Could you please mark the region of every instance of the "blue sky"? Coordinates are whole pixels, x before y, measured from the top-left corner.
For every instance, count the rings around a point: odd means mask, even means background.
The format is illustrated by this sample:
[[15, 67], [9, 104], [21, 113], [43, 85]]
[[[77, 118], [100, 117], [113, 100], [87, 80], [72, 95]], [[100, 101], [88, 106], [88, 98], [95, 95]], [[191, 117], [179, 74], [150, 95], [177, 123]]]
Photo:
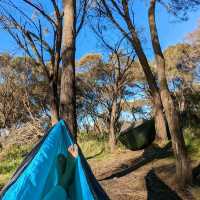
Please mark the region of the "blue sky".
[[[161, 6], [157, 6], [157, 11], [156, 15], [158, 31], [162, 47], [164, 49], [169, 46], [183, 41], [188, 32], [192, 31], [197, 27], [198, 19], [200, 20], [200, 9], [195, 12], [189, 13], [189, 20], [187, 21], [178, 22], [173, 16], [167, 13], [165, 9]], [[152, 54], [151, 45], [149, 41], [150, 37], [148, 26], [148, 8], [141, 0], [137, 0], [134, 10], [135, 10], [135, 22], [138, 28], [145, 29], [143, 34], [147, 42], [143, 44], [148, 57], [152, 58]], [[86, 27], [82, 31], [78, 38], [77, 47], [77, 58], [79, 58], [85, 54], [89, 52], [102, 52], [102, 48], [99, 48], [98, 42], [94, 34], [90, 29]]]
[[[185, 22], [174, 22], [174, 18], [166, 12], [163, 7], [158, 6], [157, 9], [157, 16], [156, 14], [157, 20], [158, 28], [161, 44], [163, 49], [170, 45], [172, 45], [183, 41], [188, 32], [190, 32], [196, 28], [198, 19], [200, 19], [200, 10], [189, 14], [189, 20]], [[90, 29], [86, 26], [81, 32], [77, 40], [77, 45], [76, 58], [78, 59], [87, 53], [102, 52], [102, 49], [98, 46], [98, 41], [95, 36]], [[144, 32], [143, 34], [147, 42], [144, 43], [144, 47], [147, 54], [149, 58], [152, 58], [152, 54], [151, 45], [148, 41], [149, 41], [149, 35], [147, 13], [147, 6], [140, 1], [136, 1], [136, 4], [134, 8], [135, 12], [135, 22], [138, 28], [143, 28]], [[0, 52], [8, 52], [16, 54], [19, 54], [19, 50], [17, 46], [3, 30], [0, 30]]]

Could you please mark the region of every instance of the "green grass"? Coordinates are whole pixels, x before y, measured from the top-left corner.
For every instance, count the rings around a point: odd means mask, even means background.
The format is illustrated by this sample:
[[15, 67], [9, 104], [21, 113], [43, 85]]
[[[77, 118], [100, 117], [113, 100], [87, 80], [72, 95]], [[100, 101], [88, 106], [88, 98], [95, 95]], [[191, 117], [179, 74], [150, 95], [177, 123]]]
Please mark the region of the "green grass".
[[[80, 145], [81, 149], [85, 156], [87, 160], [88, 159], [94, 158], [98, 160], [104, 159], [108, 159], [113, 156], [112, 155], [110, 152], [110, 150], [108, 142], [108, 137], [105, 135], [98, 135], [94, 133], [87, 134], [85, 133], [80, 133], [78, 139], [78, 144]], [[125, 148], [119, 141], [116, 148], [117, 151], [124, 151], [125, 149]]]
[[94, 158], [97, 159], [102, 159], [108, 155], [109, 151], [108, 143], [108, 139], [103, 135], [97, 135], [94, 133], [87, 134], [85, 133], [80, 133], [78, 139], [78, 143], [80, 146], [83, 153], [87, 160], [88, 159]]
[[0, 166], [0, 188], [10, 179], [12, 175], [20, 164], [24, 158], [25, 154], [29, 152], [31, 148], [31, 146], [30, 145], [25, 146], [13, 145], [13, 146], [9, 148], [4, 150], [0, 155], [1, 159]]

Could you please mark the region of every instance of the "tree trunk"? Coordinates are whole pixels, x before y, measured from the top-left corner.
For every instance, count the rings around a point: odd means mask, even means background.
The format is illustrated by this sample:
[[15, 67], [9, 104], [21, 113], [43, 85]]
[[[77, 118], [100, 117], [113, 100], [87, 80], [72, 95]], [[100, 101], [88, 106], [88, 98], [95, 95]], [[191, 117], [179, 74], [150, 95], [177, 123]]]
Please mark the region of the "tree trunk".
[[148, 63], [147, 59], [142, 49], [142, 47], [138, 38], [135, 31], [132, 31], [133, 45], [135, 49], [138, 56], [138, 58], [142, 67], [149, 86], [150, 91], [152, 98], [154, 110], [155, 122], [156, 131], [157, 141], [159, 141], [159, 143], [165, 143], [167, 140], [167, 129], [165, 121], [165, 119], [163, 111], [163, 107], [160, 96], [158, 87], [156, 83], [156, 81]]
[[115, 152], [114, 151], [116, 148], [116, 140], [115, 129], [116, 131], [115, 127], [116, 123], [115, 124], [116, 120], [116, 116], [117, 106], [116, 98], [114, 98], [112, 106], [110, 119], [109, 130], [109, 143], [111, 152]]
[[155, 123], [156, 137], [155, 139], [156, 143], [160, 145], [161, 146], [165, 145], [167, 140], [168, 140], [167, 129], [167, 127], [164, 113], [163, 112], [163, 108], [160, 102], [160, 95], [156, 97], [154, 97], [154, 102], [158, 102], [159, 103], [154, 103], [154, 115]]
[[176, 172], [177, 178], [178, 183], [181, 188], [185, 187], [187, 184], [191, 183], [192, 172], [190, 167], [186, 149], [183, 135], [180, 124], [178, 111], [177, 110], [169, 91], [165, 72], [165, 61], [161, 48], [158, 36], [155, 19], [155, 12], [156, 0], [151, 0], [150, 4], [149, 13], [149, 25], [150, 27], [152, 44], [156, 60], [157, 66], [158, 77], [160, 85], [160, 94], [163, 105], [165, 112], [169, 128], [172, 140], [172, 144], [176, 161]]
[[58, 121], [58, 113], [56, 109], [56, 106], [54, 102], [51, 102], [51, 106], [50, 104], [51, 108], [50, 106], [51, 118], [51, 124], [52, 126], [56, 124]]
[[58, 97], [57, 88], [57, 84], [52, 81], [51, 83], [50, 81], [50, 106], [51, 118], [51, 122], [52, 126], [56, 124], [58, 122], [59, 118], [59, 108]]
[[60, 117], [66, 121], [71, 132], [74, 136], [75, 140], [76, 138], [77, 132], [76, 111], [76, 101], [75, 80], [75, 41], [76, 37], [75, 24], [75, 20], [76, 12], [75, 14], [76, 6], [76, 1], [70, 0], [63, 0], [64, 14], [63, 36], [62, 55], [62, 60], [63, 68], [61, 80], [61, 84], [60, 105]]
[[158, 143], [162, 143], [166, 142], [167, 138], [167, 129], [165, 121], [165, 119], [163, 111], [163, 107], [160, 96], [158, 87], [156, 83], [156, 81], [152, 72], [146, 56], [144, 52], [136, 31], [131, 21], [129, 13], [128, 5], [127, 1], [122, 1], [124, 11], [125, 15], [125, 20], [131, 35], [131, 40], [129, 40], [134, 48], [145, 75], [150, 91], [152, 98], [153, 105], [154, 109], [155, 123], [157, 139], [161, 141]]

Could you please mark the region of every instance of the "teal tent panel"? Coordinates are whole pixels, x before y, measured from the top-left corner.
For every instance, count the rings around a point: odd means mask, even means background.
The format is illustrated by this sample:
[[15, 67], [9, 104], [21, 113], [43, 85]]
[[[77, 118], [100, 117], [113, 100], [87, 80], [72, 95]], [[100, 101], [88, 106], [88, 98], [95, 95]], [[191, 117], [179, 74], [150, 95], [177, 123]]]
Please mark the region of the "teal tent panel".
[[[67, 156], [68, 152], [67, 151], [68, 147], [73, 144], [73, 139], [68, 130], [63, 120], [56, 124], [43, 139], [41, 143], [37, 146], [35, 148], [25, 160], [22, 165], [15, 174], [8, 185], [4, 189], [1, 195], [3, 200], [40, 200], [44, 199], [47, 194], [58, 184], [58, 172], [56, 160], [58, 155], [61, 154]], [[87, 163], [81, 152], [80, 155], [76, 158], [75, 163], [75, 171], [72, 183], [68, 189], [68, 197], [65, 199], [82, 200], [105, 199], [109, 199], [108, 197], [96, 180], [91, 172]], [[89, 173], [89, 179], [87, 173]], [[90, 180], [92, 183], [91, 185]]]

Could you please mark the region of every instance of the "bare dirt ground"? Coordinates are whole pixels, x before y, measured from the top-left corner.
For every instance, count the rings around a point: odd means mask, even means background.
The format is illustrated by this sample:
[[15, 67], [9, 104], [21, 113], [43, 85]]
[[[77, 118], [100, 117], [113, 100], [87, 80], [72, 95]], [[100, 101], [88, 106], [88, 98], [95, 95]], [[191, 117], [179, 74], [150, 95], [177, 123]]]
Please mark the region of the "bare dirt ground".
[[121, 152], [117, 152], [109, 156], [105, 159], [100, 159], [94, 158], [89, 160], [89, 162], [95, 175], [111, 199], [116, 200], [177, 200], [181, 199], [186, 200], [200, 200], [199, 196], [197, 196], [198, 190], [200, 191], [200, 188], [191, 188], [186, 191], [182, 191], [178, 190], [175, 179], [175, 169], [174, 160], [172, 157], [168, 157], [171, 152], [161, 152], [157, 154], [141, 151], [134, 152], [130, 151], [123, 151]]

